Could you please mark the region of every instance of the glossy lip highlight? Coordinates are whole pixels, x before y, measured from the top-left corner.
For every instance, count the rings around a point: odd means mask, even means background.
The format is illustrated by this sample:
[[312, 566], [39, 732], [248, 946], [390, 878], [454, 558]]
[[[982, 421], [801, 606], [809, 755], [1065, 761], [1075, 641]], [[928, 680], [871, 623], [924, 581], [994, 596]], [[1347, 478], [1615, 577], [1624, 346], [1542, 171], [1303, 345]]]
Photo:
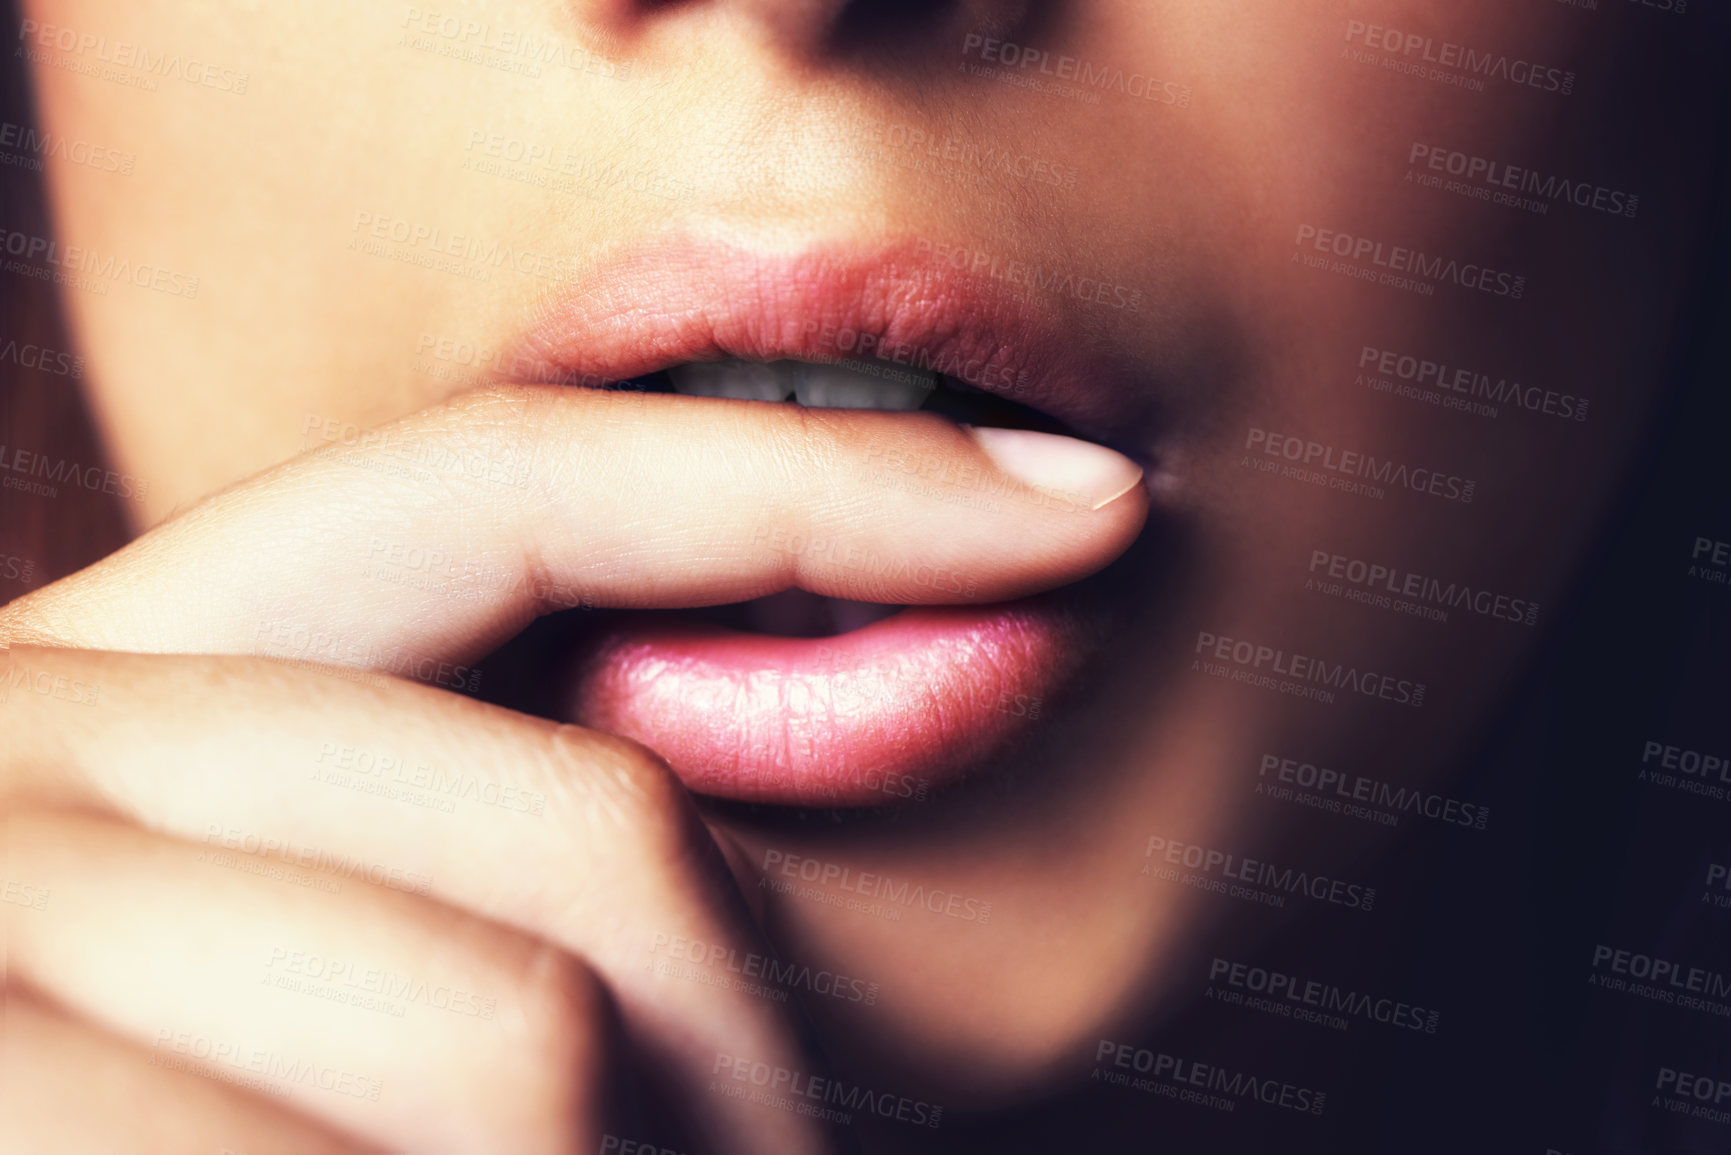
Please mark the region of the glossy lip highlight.
[[[827, 638], [789, 638], [731, 630], [678, 614], [631, 614], [581, 658], [561, 696], [565, 718], [642, 741], [665, 757], [689, 788], [722, 798], [794, 805], [879, 805], [898, 800], [883, 789], [885, 779], [941, 786], [976, 770], [1020, 736], [1095, 651], [1108, 608], [1057, 591], [1004, 604], [914, 607], [849, 633]], [[1133, 392], [1126, 368], [1075, 350], [1055, 313], [958, 269], [920, 259], [919, 243], [807, 245], [766, 255], [733, 242], [674, 237], [636, 248], [546, 302], [518, 349], [531, 363], [552, 363], [573, 384], [606, 385], [686, 362], [725, 358], [827, 362], [866, 357], [933, 370], [1036, 409], [1088, 436], [1131, 429], [1126, 451], [1145, 459], [1149, 425], [1122, 412]]]
[[895, 783], [943, 784], [988, 757], [1038, 716], [1080, 658], [1067, 619], [1028, 601], [1001, 607], [917, 607], [836, 638], [784, 639], [667, 618], [604, 640], [573, 689], [576, 712], [585, 723], [641, 741], [663, 754], [691, 789], [720, 797], [759, 802], [855, 806], [886, 803]]

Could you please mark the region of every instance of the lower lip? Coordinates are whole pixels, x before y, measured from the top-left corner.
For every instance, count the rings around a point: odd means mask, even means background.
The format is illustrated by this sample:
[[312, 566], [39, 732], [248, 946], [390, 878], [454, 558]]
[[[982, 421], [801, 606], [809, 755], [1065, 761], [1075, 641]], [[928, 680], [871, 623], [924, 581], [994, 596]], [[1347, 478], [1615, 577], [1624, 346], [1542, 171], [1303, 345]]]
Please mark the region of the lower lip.
[[610, 633], [589, 658], [575, 686], [569, 710], [584, 724], [640, 741], [661, 755], [692, 790], [719, 798], [790, 805], [872, 806], [920, 798], [988, 762], [1045, 713], [1045, 704], [1080, 665], [1081, 633], [1074, 616], [1050, 595], [994, 606], [914, 607], [850, 633], [826, 638], [788, 638], [736, 631], [674, 615], [642, 615], [632, 626]]

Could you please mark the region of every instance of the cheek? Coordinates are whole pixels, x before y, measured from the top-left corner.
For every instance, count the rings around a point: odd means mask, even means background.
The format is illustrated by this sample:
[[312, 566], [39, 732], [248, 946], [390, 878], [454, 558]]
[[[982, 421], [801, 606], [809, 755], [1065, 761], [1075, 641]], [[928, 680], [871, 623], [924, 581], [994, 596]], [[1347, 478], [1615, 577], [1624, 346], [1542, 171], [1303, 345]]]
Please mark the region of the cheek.
[[[570, 154], [568, 125], [521, 125], [515, 88], [524, 74], [475, 62], [466, 52], [512, 60], [512, 52], [471, 43], [480, 34], [444, 26], [409, 28], [406, 8], [348, 9], [308, 19], [262, 4], [214, 22], [199, 5], [143, 4], [124, 9], [74, 2], [35, 8], [42, 129], [54, 137], [98, 145], [100, 163], [52, 165], [50, 184], [57, 241], [95, 269], [151, 269], [151, 276], [65, 296], [98, 414], [131, 470], [158, 480], [145, 522], [303, 449], [305, 423], [376, 425], [501, 375], [544, 380], [549, 371], [502, 354], [499, 320], [571, 272], [570, 252], [584, 247], [583, 220], [552, 230], [549, 219], [590, 199], [607, 156]], [[535, 66], [546, 101], [584, 106], [601, 123], [621, 82], [608, 76], [606, 58], [578, 49], [569, 62]], [[225, 428], [225, 437], [189, 449], [179, 431], [186, 421]], [[492, 26], [492, 37], [536, 31], [528, 11]], [[233, 420], [233, 398], [241, 381], [248, 404], [245, 420]]]

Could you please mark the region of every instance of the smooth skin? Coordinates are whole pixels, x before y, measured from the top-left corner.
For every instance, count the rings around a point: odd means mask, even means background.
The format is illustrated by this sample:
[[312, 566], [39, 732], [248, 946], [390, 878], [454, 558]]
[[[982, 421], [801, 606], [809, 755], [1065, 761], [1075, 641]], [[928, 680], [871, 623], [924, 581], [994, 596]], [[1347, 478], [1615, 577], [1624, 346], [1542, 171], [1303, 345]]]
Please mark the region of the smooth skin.
[[[349, 1142], [422, 1150], [595, 1150], [597, 1134], [660, 1139], [661, 1103], [690, 1115], [690, 1150], [815, 1152], [828, 1141], [804, 1117], [709, 1090], [723, 1056], [816, 1071], [801, 1018], [838, 1075], [946, 1108], [941, 1130], [888, 1121], [861, 1141], [954, 1150], [972, 1118], [1031, 1106], [1086, 1079], [1100, 1039], [1147, 1040], [1160, 1013], [1198, 992], [1221, 923], [1270, 925], [1259, 910], [1141, 875], [1151, 835], [1364, 882], [1389, 832], [1256, 797], [1257, 768], [1270, 752], [1417, 787], [1438, 782], [1482, 728], [1531, 653], [1639, 444], [1674, 343], [1707, 180], [1685, 19], [1633, 5], [1151, 0], [968, 0], [942, 5], [840, 0], [512, 0], [452, 6], [26, 0], [24, 17], [76, 33], [66, 50], [25, 38], [43, 128], [132, 155], [127, 173], [51, 159], [44, 173], [58, 243], [199, 280], [196, 296], [122, 283], [60, 294], [109, 466], [149, 489], [126, 505], [135, 543], [8, 608], [5, 793], [7, 880], [50, 889], [44, 909], [1, 903], [11, 959], [0, 1074], [29, 1052], [60, 1057], [0, 1086], [1, 1143], [23, 1152], [114, 1132], [103, 1089], [112, 1086], [133, 1149], [271, 1149], [288, 1117]], [[824, 579], [750, 546], [762, 529], [817, 533], [971, 572], [983, 599], [1054, 587], [1107, 567], [1127, 611], [1108, 667], [957, 791], [842, 822], [724, 808], [686, 793], [644, 748], [450, 694], [486, 652], [544, 611], [579, 605], [688, 606]], [[500, 383], [501, 354], [573, 299], [604, 315], [608, 262], [678, 231], [758, 248], [893, 244], [945, 268], [978, 267], [1075, 345], [1076, 363], [1119, 366], [1089, 409], [1151, 483], [1091, 514], [1011, 501], [995, 513], [859, 483], [850, 462], [875, 435], [906, 439], [959, 468], [991, 468], [965, 434], [929, 416], [843, 414]], [[1539, 628], [1460, 612], [1443, 624], [1306, 590], [1319, 550], [1539, 603]], [[412, 1004], [400, 1018], [263, 983], [273, 949], [316, 951], [497, 998], [491, 1022]], [[1323, 705], [1202, 673], [1196, 646], [1205, 633], [1427, 684], [1423, 709], [1353, 696]], [[1406, 179], [1417, 143], [1641, 195], [1634, 218], [1559, 203], [1540, 217]], [[657, 934], [775, 954], [878, 985], [873, 1004], [799, 995], [787, 1004], [657, 971]], [[1366, 348], [1429, 359], [1592, 400], [1586, 422], [1515, 408], [1475, 417], [1367, 385]], [[463, 802], [450, 814], [314, 779], [327, 745], [516, 785], [547, 798], [541, 816]], [[197, 1032], [383, 1082], [378, 1102], [307, 1087], [279, 1097], [149, 1064]], [[1370, 24], [1576, 72], [1572, 95], [1499, 80], [1477, 93], [1368, 62]], [[1313, 267], [1323, 230], [1528, 278], [1520, 301], [1447, 282], [1422, 295]], [[1476, 482], [1471, 503], [1393, 487], [1377, 499], [1280, 476], [1269, 433]], [[771, 888], [767, 865], [796, 857], [953, 897], [974, 919], [914, 908], [893, 921]], [[432, 879], [424, 894], [343, 875], [340, 894], [200, 861], [212, 829], [238, 862], [284, 867], [246, 838], [273, 838]], [[215, 85], [162, 76], [151, 91], [99, 75], [119, 43], [216, 66]], [[417, 447], [477, 453], [523, 486], [441, 470], [393, 473]], [[437, 581], [384, 581], [375, 560], [397, 548], [447, 560]], [[1077, 62], [1066, 81], [1002, 60], [1008, 42]], [[1090, 88], [1081, 67], [1143, 77], [1144, 95]], [[564, 53], [531, 69], [507, 47], [533, 41]], [[509, 248], [517, 264], [467, 260], [473, 246]], [[882, 588], [885, 602], [922, 602], [930, 590]]]

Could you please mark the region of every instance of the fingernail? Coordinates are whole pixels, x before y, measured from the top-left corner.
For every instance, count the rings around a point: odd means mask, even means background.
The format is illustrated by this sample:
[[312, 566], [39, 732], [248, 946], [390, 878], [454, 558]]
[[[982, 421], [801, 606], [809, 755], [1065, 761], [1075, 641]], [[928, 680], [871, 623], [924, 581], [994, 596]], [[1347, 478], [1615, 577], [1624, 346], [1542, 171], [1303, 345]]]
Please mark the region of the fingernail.
[[1090, 510], [1098, 510], [1137, 487], [1144, 472], [1134, 461], [1108, 448], [1079, 439], [1035, 431], [969, 426], [968, 430], [982, 450], [1000, 470], [1036, 490], [1066, 499]]

